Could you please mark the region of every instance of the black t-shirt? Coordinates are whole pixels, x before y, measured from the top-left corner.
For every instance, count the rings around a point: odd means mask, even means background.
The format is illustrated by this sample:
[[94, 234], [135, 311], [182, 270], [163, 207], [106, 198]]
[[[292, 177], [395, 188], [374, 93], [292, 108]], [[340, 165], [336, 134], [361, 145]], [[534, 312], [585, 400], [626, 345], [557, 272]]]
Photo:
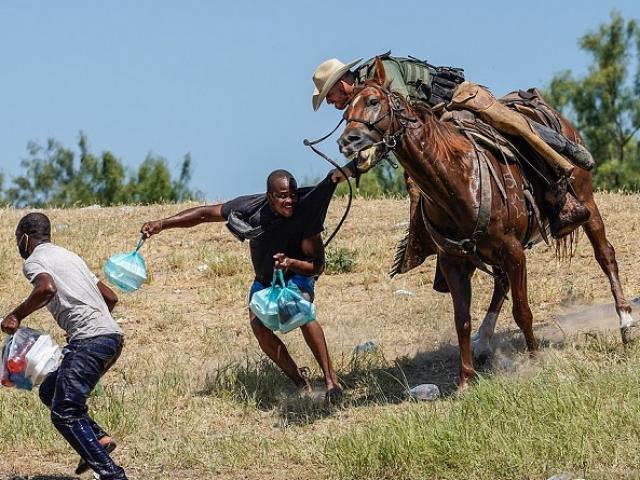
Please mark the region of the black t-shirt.
[[[262, 226], [265, 230], [259, 237], [250, 241], [250, 251], [256, 280], [265, 285], [270, 285], [272, 280], [274, 264], [273, 254], [283, 253], [289, 257], [302, 260], [308, 260], [302, 251], [302, 240], [316, 235], [325, 230], [323, 226], [329, 204], [336, 186], [328, 175], [324, 180], [314, 187], [304, 187], [298, 189], [298, 201], [293, 214], [290, 218], [283, 217], [272, 211], [265, 194], [257, 194], [238, 197], [223, 204], [221, 208], [221, 214], [226, 220], [231, 211], [253, 227]], [[293, 275], [290, 271], [288, 276]]]

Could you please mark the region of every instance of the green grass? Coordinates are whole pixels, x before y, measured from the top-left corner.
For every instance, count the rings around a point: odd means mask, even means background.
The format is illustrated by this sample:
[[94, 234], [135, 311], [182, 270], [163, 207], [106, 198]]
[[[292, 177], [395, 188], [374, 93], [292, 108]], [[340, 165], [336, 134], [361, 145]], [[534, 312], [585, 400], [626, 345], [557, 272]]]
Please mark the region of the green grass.
[[418, 404], [399, 415], [388, 415], [371, 427], [354, 429], [327, 443], [326, 458], [334, 473], [332, 477], [343, 479], [510, 479], [545, 479], [559, 472], [570, 471], [588, 478], [639, 478], [632, 476], [640, 467], [637, 451], [640, 439], [640, 362], [637, 355], [628, 357], [609, 352], [597, 352], [592, 359], [583, 356], [570, 359], [557, 358], [529, 377], [498, 376], [480, 381], [475, 387], [460, 396], [428, 404]]

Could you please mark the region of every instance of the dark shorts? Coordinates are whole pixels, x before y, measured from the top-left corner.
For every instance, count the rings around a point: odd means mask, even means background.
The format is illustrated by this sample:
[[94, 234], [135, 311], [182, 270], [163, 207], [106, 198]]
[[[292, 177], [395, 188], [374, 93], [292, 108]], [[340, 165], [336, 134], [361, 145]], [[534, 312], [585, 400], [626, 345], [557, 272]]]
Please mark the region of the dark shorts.
[[[288, 279], [293, 282], [303, 293], [307, 293], [310, 297], [310, 301], [313, 302], [315, 294], [314, 291], [314, 286], [315, 282], [314, 277], [308, 276], [299, 275], [295, 275]], [[269, 287], [256, 280], [255, 279], [250, 288], [249, 297], [248, 301], [250, 302], [253, 295], [257, 292], [263, 289]]]

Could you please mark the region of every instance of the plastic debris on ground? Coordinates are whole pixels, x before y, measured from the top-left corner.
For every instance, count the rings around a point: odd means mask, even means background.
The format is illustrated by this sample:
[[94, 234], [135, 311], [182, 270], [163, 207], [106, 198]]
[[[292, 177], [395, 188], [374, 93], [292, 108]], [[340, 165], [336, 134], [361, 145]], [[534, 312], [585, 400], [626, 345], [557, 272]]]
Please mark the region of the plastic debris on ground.
[[394, 295], [404, 297], [413, 296], [416, 294], [415, 293], [409, 290], [403, 289], [398, 289], [394, 291]]
[[374, 341], [371, 340], [363, 343], [361, 343], [355, 346], [354, 350], [356, 354], [369, 353], [377, 351], [379, 348], [378, 344]]
[[437, 400], [440, 396], [440, 390], [438, 386], [434, 384], [421, 384], [411, 388], [409, 391], [409, 396], [417, 400], [430, 401]]

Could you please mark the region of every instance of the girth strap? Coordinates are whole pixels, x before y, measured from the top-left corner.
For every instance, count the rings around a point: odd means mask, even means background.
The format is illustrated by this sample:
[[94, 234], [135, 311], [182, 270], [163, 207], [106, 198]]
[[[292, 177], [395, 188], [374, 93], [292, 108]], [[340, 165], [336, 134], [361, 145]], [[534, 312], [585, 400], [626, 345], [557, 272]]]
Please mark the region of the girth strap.
[[487, 164], [488, 160], [483, 152], [475, 151], [480, 179], [480, 203], [478, 209], [478, 215], [474, 229], [470, 237], [460, 240], [454, 240], [441, 234], [428, 218], [427, 213], [424, 207], [424, 192], [421, 196], [420, 201], [420, 207], [424, 223], [427, 230], [437, 247], [446, 253], [467, 258], [479, 269], [492, 276], [496, 275], [477, 254], [477, 240], [486, 233], [490, 220], [491, 214], [492, 192], [490, 177], [490, 172]]

